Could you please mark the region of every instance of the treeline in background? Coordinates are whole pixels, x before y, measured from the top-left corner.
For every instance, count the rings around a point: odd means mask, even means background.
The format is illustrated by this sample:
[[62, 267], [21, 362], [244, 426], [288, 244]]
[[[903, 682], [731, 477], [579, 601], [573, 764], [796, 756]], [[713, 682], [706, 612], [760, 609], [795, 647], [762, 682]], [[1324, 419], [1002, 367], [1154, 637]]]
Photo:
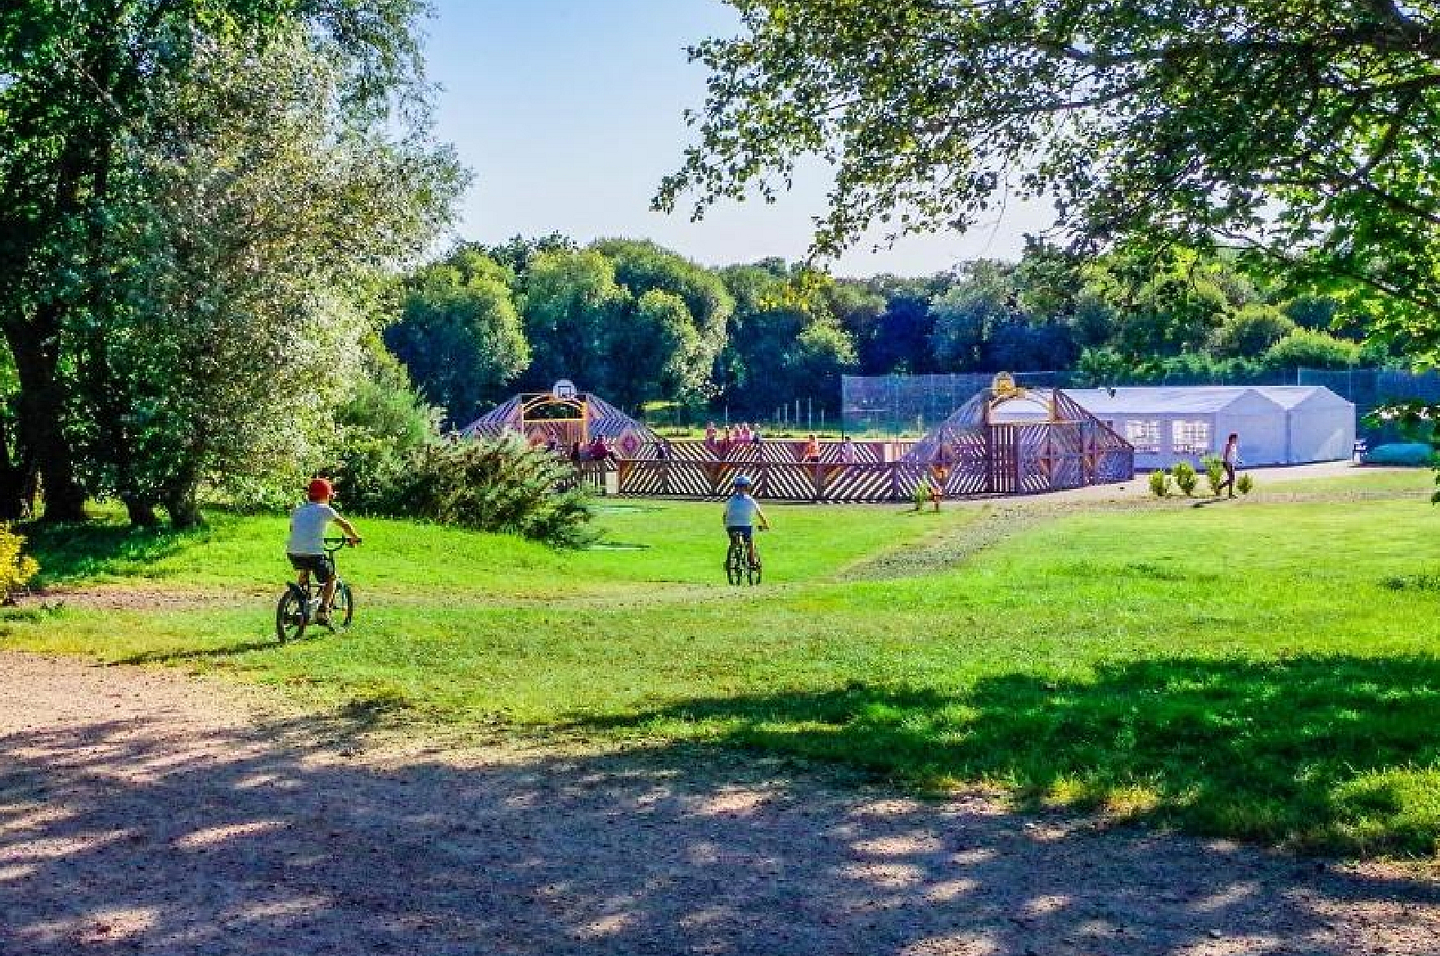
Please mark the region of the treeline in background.
[[1362, 296], [1290, 292], [1231, 257], [1174, 249], [1081, 257], [1033, 243], [1017, 263], [980, 259], [925, 277], [839, 278], [779, 259], [709, 269], [645, 240], [610, 239], [583, 246], [556, 235], [493, 246], [469, 243], [404, 278], [397, 318], [384, 332], [385, 345], [401, 360], [425, 401], [441, 409], [450, 425], [461, 426], [515, 391], [543, 390], [563, 377], [655, 422], [692, 423], [713, 417], [770, 422], [800, 401], [809, 421], [839, 422], [840, 375], [1054, 370], [1074, 372], [1070, 380], [1111, 383], [1282, 380], [1297, 368], [1334, 369], [1395, 364], [1388, 348], [1362, 343], [1368, 320]]

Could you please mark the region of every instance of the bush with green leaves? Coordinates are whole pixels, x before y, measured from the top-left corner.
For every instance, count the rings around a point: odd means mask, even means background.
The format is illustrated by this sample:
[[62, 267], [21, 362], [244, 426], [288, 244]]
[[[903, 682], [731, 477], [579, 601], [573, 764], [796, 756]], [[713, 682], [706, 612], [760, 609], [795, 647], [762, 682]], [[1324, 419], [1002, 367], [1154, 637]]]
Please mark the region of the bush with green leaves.
[[1156, 469], [1150, 473], [1148, 481], [1150, 491], [1154, 496], [1162, 498], [1170, 496], [1170, 476], [1168, 471], [1164, 469]]
[[922, 510], [924, 506], [932, 500], [933, 488], [928, 478], [923, 478], [917, 482], [912, 491], [912, 501], [916, 511]]
[[412, 387], [407, 373], [395, 358], [373, 343], [364, 363], [364, 374], [355, 380], [345, 401], [336, 411], [335, 466], [333, 473], [337, 501], [346, 511], [361, 514], [405, 514], [403, 503], [396, 500], [396, 490], [412, 467], [412, 455], [439, 438], [438, 423], [441, 411], [428, 405]]
[[1204, 473], [1211, 495], [1219, 497], [1220, 489], [1225, 477], [1223, 460], [1220, 456], [1212, 454], [1204, 457], [1201, 462]]
[[542, 449], [532, 447], [516, 434], [507, 436], [431, 443], [410, 455], [409, 468], [392, 489], [391, 515], [425, 519], [475, 530], [516, 534], [560, 547], [579, 547], [594, 539], [588, 525], [592, 517], [588, 494], [578, 486], [573, 465]]
[[1254, 481], [1250, 474], [1246, 473], [1240, 475], [1236, 482], [1236, 489], [1243, 495], [1247, 495], [1254, 489]]
[[1180, 461], [1173, 468], [1173, 475], [1175, 483], [1181, 493], [1187, 497], [1192, 496], [1198, 483], [1198, 475], [1193, 465], [1185, 461]]
[[23, 553], [26, 538], [14, 532], [9, 524], [0, 522], [0, 604], [13, 604], [15, 593], [22, 589], [38, 572], [38, 565], [33, 558]]

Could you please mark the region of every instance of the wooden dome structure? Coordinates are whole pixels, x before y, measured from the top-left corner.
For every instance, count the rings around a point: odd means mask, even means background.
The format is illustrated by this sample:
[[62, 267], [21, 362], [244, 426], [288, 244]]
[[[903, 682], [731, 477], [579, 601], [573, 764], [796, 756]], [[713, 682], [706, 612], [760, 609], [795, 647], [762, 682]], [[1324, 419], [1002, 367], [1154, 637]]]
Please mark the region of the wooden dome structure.
[[1040, 493], [1129, 480], [1134, 474], [1134, 448], [1116, 432], [1059, 389], [1026, 389], [1018, 387], [1007, 373], [998, 374], [990, 387], [975, 395], [916, 444], [902, 460], [929, 467], [948, 495]]
[[568, 380], [560, 380], [548, 392], [520, 393], [460, 429], [463, 436], [497, 436], [508, 431], [520, 434], [533, 444], [543, 444], [552, 440], [566, 449], [577, 443], [585, 447], [599, 437], [622, 458], [637, 458], [643, 448], [655, 446], [657, 438], [649, 428], [594, 394], [581, 392]]

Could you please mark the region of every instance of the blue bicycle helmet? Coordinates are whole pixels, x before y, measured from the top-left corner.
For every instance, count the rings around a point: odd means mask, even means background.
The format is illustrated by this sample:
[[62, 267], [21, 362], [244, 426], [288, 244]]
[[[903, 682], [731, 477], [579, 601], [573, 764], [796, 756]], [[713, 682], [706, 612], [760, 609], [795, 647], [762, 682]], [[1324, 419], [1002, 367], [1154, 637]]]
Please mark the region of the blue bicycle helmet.
[[750, 487], [752, 484], [752, 480], [746, 475], [741, 474], [735, 477], [733, 481], [734, 486], [741, 488]]

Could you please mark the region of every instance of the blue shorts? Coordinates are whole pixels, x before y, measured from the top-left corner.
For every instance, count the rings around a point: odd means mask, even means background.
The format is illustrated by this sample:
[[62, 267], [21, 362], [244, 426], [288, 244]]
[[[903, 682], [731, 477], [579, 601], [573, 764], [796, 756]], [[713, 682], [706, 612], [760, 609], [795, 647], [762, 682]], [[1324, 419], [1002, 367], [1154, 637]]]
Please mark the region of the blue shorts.
[[747, 542], [753, 541], [753, 530], [752, 526], [726, 526], [727, 536], [732, 537], [736, 535], [740, 536]]

